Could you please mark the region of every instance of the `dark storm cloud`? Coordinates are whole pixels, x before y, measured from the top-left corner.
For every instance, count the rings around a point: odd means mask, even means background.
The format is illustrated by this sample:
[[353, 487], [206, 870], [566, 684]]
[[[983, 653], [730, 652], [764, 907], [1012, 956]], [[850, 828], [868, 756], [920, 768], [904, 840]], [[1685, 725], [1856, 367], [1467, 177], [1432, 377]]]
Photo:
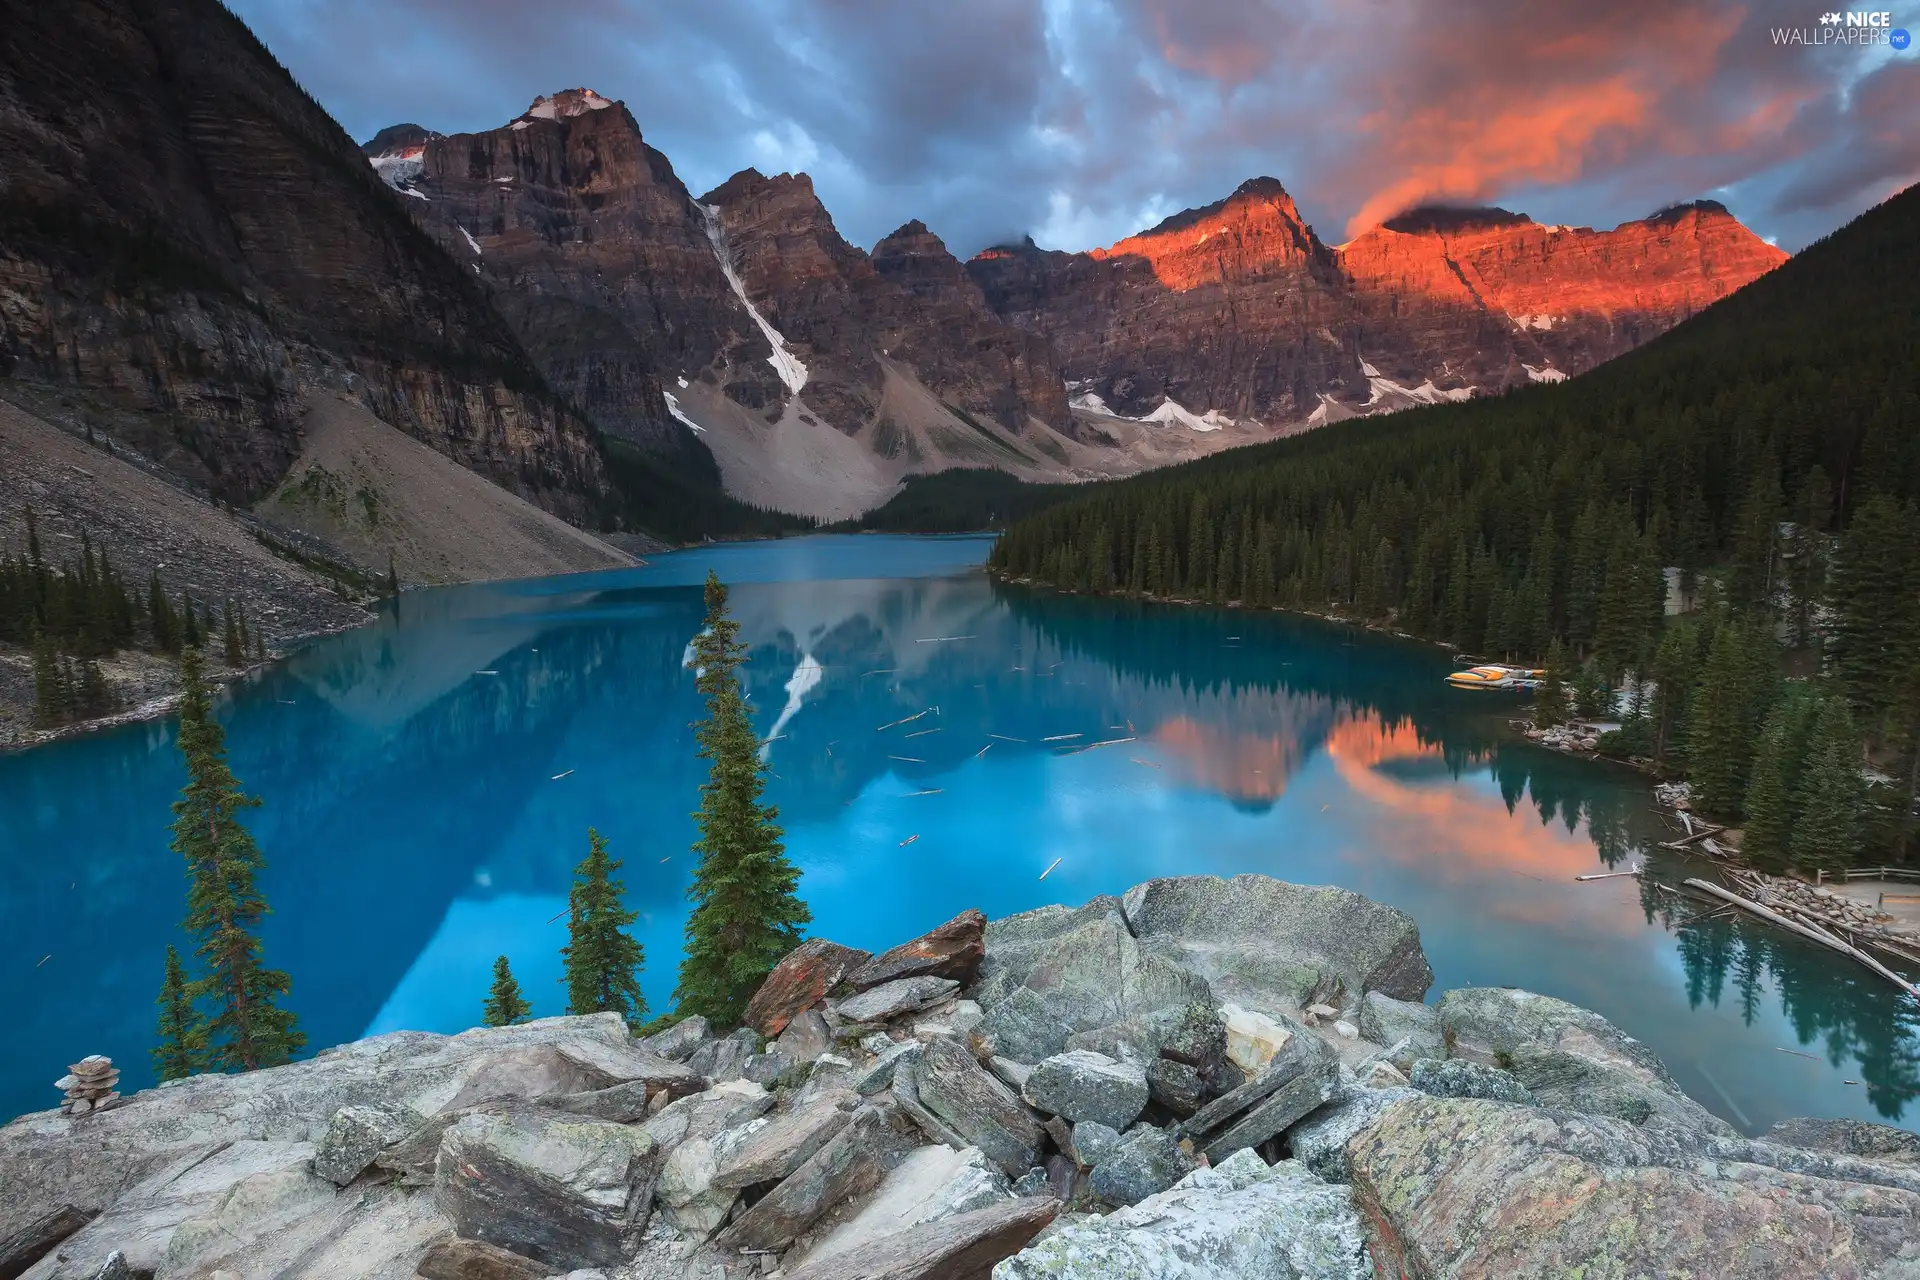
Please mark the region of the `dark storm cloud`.
[[[1771, 29], [1814, 26], [1821, 7], [1790, 0], [974, 0], [570, 0], [562, 4], [473, 0], [238, 0], [236, 7], [303, 82], [360, 138], [403, 118], [445, 131], [496, 127], [538, 94], [583, 83], [622, 100], [697, 193], [744, 167], [807, 170], [844, 233], [862, 245], [919, 216], [964, 254], [1023, 229], [1060, 248], [1110, 242], [1176, 209], [1219, 198], [1249, 175], [1279, 176], [1330, 240], [1426, 199], [1500, 201], [1549, 221], [1611, 225], [1681, 198], [1718, 197], [1757, 230], [1795, 248], [1920, 175], [1920, 147], [1910, 126], [1920, 52], [1778, 46]], [[1920, 28], [1920, 7], [1894, 22]]]

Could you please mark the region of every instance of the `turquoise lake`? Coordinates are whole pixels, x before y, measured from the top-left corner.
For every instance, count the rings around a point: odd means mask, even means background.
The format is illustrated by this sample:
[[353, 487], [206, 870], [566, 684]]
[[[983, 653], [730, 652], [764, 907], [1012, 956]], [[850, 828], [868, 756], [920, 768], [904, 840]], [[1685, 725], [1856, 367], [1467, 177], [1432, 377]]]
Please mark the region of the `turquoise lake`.
[[[1686, 925], [1695, 908], [1630, 877], [1578, 885], [1572, 877], [1642, 857], [1664, 833], [1643, 777], [1529, 746], [1504, 727], [1515, 703], [1444, 687], [1445, 651], [1294, 617], [1063, 597], [993, 584], [982, 571], [986, 539], [813, 538], [682, 551], [629, 571], [411, 592], [368, 627], [316, 642], [222, 701], [235, 772], [264, 803], [250, 822], [268, 859], [266, 959], [293, 975], [293, 1003], [313, 1048], [399, 1028], [454, 1032], [477, 1023], [494, 956], [506, 953], [539, 1014], [562, 1013], [559, 961], [567, 886], [593, 825], [609, 838], [641, 920], [647, 998], [660, 1010], [674, 987], [700, 770], [691, 735], [700, 707], [683, 657], [702, 615], [699, 586], [710, 566], [727, 581], [752, 654], [746, 677], [786, 834], [819, 935], [878, 950], [975, 906], [992, 916], [1119, 891], [1154, 875], [1254, 873], [1354, 888], [1414, 916], [1441, 990], [1468, 984], [1521, 986], [1590, 1006], [1654, 1047], [1689, 1093], [1748, 1133], [1798, 1114], [1920, 1123], [1920, 1011], [1879, 978], [1777, 932], [1723, 917]], [[111, 1054], [133, 1088], [145, 1085], [163, 953], [184, 910], [184, 869], [168, 848], [169, 804], [184, 777], [170, 722], [149, 722], [0, 757], [0, 968], [10, 1008], [0, 1054], [0, 1118], [57, 1103], [53, 1081], [84, 1053]], [[1654, 875], [1674, 881], [1700, 871], [1655, 850]]]

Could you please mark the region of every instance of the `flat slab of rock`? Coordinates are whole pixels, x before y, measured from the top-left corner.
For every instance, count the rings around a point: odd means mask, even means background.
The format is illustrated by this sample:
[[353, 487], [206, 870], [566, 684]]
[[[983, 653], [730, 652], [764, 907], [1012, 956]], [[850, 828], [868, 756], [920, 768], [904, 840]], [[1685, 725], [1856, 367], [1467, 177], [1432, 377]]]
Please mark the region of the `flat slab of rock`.
[[1136, 1277], [1152, 1280], [1362, 1280], [1373, 1273], [1366, 1267], [1360, 1224], [1347, 1189], [1322, 1183], [1292, 1160], [1270, 1167], [1248, 1150], [1215, 1167], [1193, 1171], [1173, 1187], [1109, 1215], [1078, 1218], [999, 1266], [994, 1280], [1111, 1280]]
[[[1483, 1101], [1418, 1097], [1393, 1103], [1351, 1148], [1354, 1197], [1369, 1228], [1369, 1246], [1382, 1275], [1507, 1276], [1517, 1280], [1557, 1280], [1578, 1269], [1595, 1276], [1679, 1275], [1770, 1280], [1908, 1275], [1914, 1264], [1914, 1221], [1920, 1221], [1920, 1192], [1808, 1172], [1789, 1172], [1731, 1158], [1701, 1159], [1699, 1142], [1764, 1157], [1766, 1144], [1701, 1139], [1642, 1127], [1615, 1118], [1539, 1111]], [[1853, 1161], [1855, 1171], [1872, 1172], [1866, 1161]]]
[[823, 1000], [852, 970], [869, 959], [870, 953], [822, 939], [809, 939], [780, 960], [750, 1000], [744, 1014], [745, 1024], [770, 1037], [780, 1035], [793, 1017]]
[[1287, 1134], [1287, 1143], [1293, 1157], [1317, 1176], [1329, 1182], [1345, 1184], [1350, 1181], [1349, 1144], [1356, 1135], [1371, 1127], [1393, 1102], [1419, 1096], [1413, 1089], [1353, 1087], [1341, 1092], [1292, 1127]]
[[1637, 1123], [1728, 1137], [1737, 1136], [1731, 1126], [1682, 1093], [1653, 1050], [1596, 1013], [1553, 998], [1511, 988], [1461, 988], [1444, 993], [1437, 1007], [1451, 1056], [1509, 1070], [1543, 1106], [1611, 1116]]
[[1433, 979], [1413, 920], [1405, 913], [1339, 887], [1298, 885], [1250, 873], [1226, 879], [1204, 876], [1156, 879], [1134, 887], [1122, 899], [1126, 917], [1137, 936], [1165, 935], [1176, 941], [1190, 964], [1205, 976], [1219, 995], [1256, 1009], [1266, 1006], [1272, 993], [1282, 993], [1299, 1008], [1323, 999], [1336, 1006], [1374, 989], [1402, 1000], [1422, 1000]]
[[711, 1185], [725, 1189], [740, 1189], [781, 1179], [793, 1172], [848, 1124], [858, 1098], [848, 1093], [821, 1097], [789, 1113], [762, 1117], [747, 1126], [745, 1141], [717, 1166]]
[[1140, 1066], [1081, 1049], [1047, 1058], [1034, 1066], [1021, 1090], [1025, 1101], [1039, 1110], [1073, 1121], [1094, 1121], [1124, 1131], [1144, 1110], [1149, 1094], [1146, 1072]]
[[844, 1023], [877, 1024], [902, 1015], [919, 1011], [946, 1002], [959, 990], [959, 984], [951, 979], [927, 976], [898, 979], [866, 990], [830, 1006], [837, 1019]]
[[1039, 994], [1024, 986], [1018, 986], [985, 1011], [977, 1032], [986, 1053], [1016, 1062], [1030, 1065], [1064, 1050], [1071, 1032], [1065, 1023], [1053, 1013]]
[[861, 1106], [846, 1126], [797, 1169], [739, 1215], [714, 1239], [721, 1251], [785, 1249], [828, 1210], [879, 1185], [891, 1163], [903, 1153], [901, 1143], [876, 1107]]
[[1458, 1098], [1474, 1098], [1533, 1106], [1535, 1099], [1529, 1090], [1510, 1072], [1466, 1059], [1439, 1060], [1423, 1058], [1414, 1062], [1410, 1080], [1413, 1088], [1432, 1096]]
[[854, 1216], [838, 1225], [808, 1252], [803, 1261], [810, 1266], [908, 1229], [978, 1210], [1014, 1198], [1007, 1178], [978, 1148], [953, 1149], [939, 1143], [914, 1149], [897, 1164]]
[[1854, 1156], [1877, 1161], [1920, 1165], [1920, 1133], [1857, 1120], [1799, 1117], [1778, 1122], [1762, 1137], [1768, 1142], [1814, 1150]]
[[1041, 1136], [1041, 1126], [1019, 1097], [1006, 1084], [980, 1066], [971, 1053], [951, 1039], [938, 1039], [929, 1044], [911, 1071], [918, 1101], [972, 1146], [977, 1146], [1011, 1178], [1017, 1178], [1037, 1163]]
[[712, 1038], [710, 1024], [704, 1016], [693, 1015], [681, 1020], [668, 1029], [641, 1040], [639, 1048], [671, 1061], [684, 1063], [701, 1045]]
[[817, 1262], [809, 1262], [788, 1273], [789, 1280], [988, 1280], [997, 1264], [1014, 1254], [1059, 1214], [1060, 1202], [1049, 1196], [1018, 1199], [942, 1220], [918, 1225]]
[[871, 958], [848, 974], [846, 980], [859, 992], [897, 979], [922, 976], [943, 977], [964, 985], [972, 981], [985, 954], [984, 933], [986, 918], [978, 909], [970, 909], [926, 934]]
[[562, 1270], [611, 1265], [625, 1258], [625, 1237], [641, 1228], [651, 1189], [650, 1168], [654, 1145], [645, 1129], [551, 1113], [534, 1111], [509, 1115], [470, 1114], [445, 1131], [436, 1165], [434, 1201], [461, 1236], [497, 1245]]
[[1410, 1070], [1413, 1061], [1423, 1057], [1444, 1058], [1447, 1053], [1438, 1008], [1421, 1003], [1398, 1000], [1381, 992], [1368, 992], [1360, 1004], [1357, 1029], [1365, 1039], [1383, 1046], [1394, 1046], [1405, 1040], [1408, 1044], [1392, 1061], [1403, 1072]]
[[425, 1280], [546, 1280], [552, 1269], [513, 1252], [481, 1241], [456, 1238], [436, 1243], [422, 1259], [415, 1273]]

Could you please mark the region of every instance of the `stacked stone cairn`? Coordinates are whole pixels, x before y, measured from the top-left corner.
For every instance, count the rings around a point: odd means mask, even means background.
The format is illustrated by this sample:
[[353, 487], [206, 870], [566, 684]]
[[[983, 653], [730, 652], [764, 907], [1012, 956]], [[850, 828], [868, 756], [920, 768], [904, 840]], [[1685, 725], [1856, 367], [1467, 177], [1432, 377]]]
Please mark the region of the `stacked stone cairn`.
[[116, 1089], [120, 1074], [107, 1056], [91, 1055], [68, 1067], [68, 1074], [55, 1082], [55, 1087], [64, 1091], [65, 1097], [62, 1110], [70, 1116], [84, 1115], [117, 1102], [120, 1097]]

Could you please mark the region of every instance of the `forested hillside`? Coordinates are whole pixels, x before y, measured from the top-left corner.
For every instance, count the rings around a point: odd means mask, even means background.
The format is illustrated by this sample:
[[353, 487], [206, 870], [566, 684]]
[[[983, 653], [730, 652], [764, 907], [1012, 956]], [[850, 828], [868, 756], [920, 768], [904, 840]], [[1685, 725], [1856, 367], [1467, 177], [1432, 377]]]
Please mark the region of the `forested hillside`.
[[[1590, 662], [1598, 679], [1654, 671], [1664, 637], [1667, 659], [1691, 675], [1714, 664], [1736, 684], [1741, 634], [1765, 651], [1778, 635], [1801, 648], [1825, 642], [1827, 689], [1845, 693], [1857, 730], [1910, 771], [1920, 722], [1920, 545], [1913, 507], [1920, 494], [1920, 309], [1913, 283], [1920, 264], [1920, 188], [1910, 188], [1650, 345], [1569, 383], [1334, 427], [1088, 491], [1014, 525], [993, 554], [998, 571], [1076, 589], [1307, 608], [1395, 626], [1477, 652], [1540, 660], [1563, 644], [1562, 671]], [[1711, 732], [1741, 737], [1709, 804], [1740, 818], [1753, 750], [1778, 702], [1765, 652], [1746, 665], [1753, 687], [1726, 691]], [[1666, 706], [1666, 740], [1646, 749], [1670, 762], [1695, 737], [1706, 748], [1705, 710]], [[1663, 629], [1664, 565], [1681, 568], [1681, 587], [1707, 604], [1699, 626]], [[1803, 765], [1811, 728], [1804, 707], [1791, 737]], [[1669, 668], [1669, 704], [1689, 693]]]

